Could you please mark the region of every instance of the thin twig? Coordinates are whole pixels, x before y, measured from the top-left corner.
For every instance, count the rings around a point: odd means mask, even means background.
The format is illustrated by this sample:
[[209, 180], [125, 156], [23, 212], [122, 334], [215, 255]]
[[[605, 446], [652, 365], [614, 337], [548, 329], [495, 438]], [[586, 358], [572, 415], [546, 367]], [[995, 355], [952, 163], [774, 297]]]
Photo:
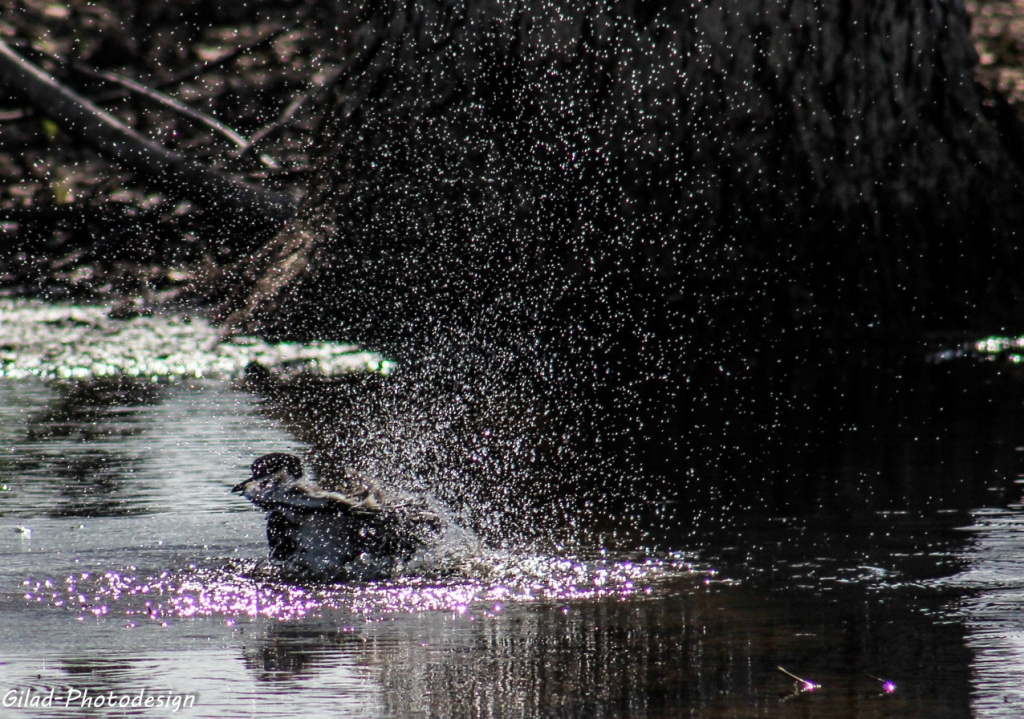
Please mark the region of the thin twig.
[[884, 679], [865, 672], [865, 676], [881, 683], [884, 694], [890, 694], [896, 691], [897, 685], [893, 681]]
[[270, 171], [256, 171], [248, 173], [249, 178], [255, 180], [261, 180], [271, 178], [281, 178], [293, 176], [308, 175], [314, 171], [313, 165], [303, 165], [294, 167], [283, 167]]
[[117, 84], [135, 93], [171, 108], [180, 114], [207, 126], [229, 139], [244, 151], [250, 146], [250, 141], [231, 128], [211, 116], [196, 109], [172, 97], [129, 78], [124, 77], [111, 72], [91, 68], [74, 62], [71, 66], [76, 72]]
[[286, 108], [276, 120], [260, 129], [253, 134], [247, 147], [240, 148], [236, 153], [235, 157], [241, 157], [248, 149], [289, 123], [304, 103], [329, 89], [336, 80], [344, 73], [345, 69], [340, 67], [329, 72], [321, 84], [314, 84], [304, 93], [295, 98]]
[[781, 666], [777, 666], [777, 669], [784, 674], [792, 678], [803, 685], [803, 689], [806, 691], [810, 691], [819, 688], [819, 685], [812, 681], [801, 678], [790, 672]]

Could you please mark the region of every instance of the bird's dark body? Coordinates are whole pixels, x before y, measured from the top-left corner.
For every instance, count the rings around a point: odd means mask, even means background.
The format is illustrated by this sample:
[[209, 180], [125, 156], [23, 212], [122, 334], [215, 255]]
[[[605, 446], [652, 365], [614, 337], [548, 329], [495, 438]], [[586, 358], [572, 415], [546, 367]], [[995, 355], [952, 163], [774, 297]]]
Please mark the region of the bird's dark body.
[[267, 535], [271, 559], [292, 579], [329, 582], [338, 581], [368, 581], [395, 576], [422, 549], [441, 536], [446, 523], [419, 498], [385, 498], [376, 488], [363, 483], [354, 494], [326, 488], [302, 478], [301, 464], [295, 456], [274, 453], [255, 460], [252, 477], [233, 488], [267, 511]]

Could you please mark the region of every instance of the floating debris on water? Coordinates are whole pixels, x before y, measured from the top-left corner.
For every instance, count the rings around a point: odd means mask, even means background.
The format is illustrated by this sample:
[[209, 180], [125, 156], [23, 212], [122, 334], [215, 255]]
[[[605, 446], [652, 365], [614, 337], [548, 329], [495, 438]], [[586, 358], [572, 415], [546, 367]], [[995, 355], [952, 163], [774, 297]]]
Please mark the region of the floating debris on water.
[[203, 318], [177, 314], [136, 315], [121, 320], [110, 316], [110, 306], [55, 305], [31, 300], [0, 300], [0, 376], [14, 379], [30, 377], [57, 380], [87, 380], [120, 376], [165, 381], [186, 378], [240, 378], [250, 362], [289, 373], [334, 376], [355, 372], [391, 373], [395, 365], [381, 356], [353, 345], [327, 342], [271, 344], [254, 337], [238, 336], [225, 339]]
[[882, 690], [883, 694], [890, 694], [895, 692], [897, 688], [896, 684], [892, 681], [881, 678], [868, 673], [866, 673], [866, 676], [878, 682], [882, 685]]
[[783, 699], [788, 699], [801, 694], [815, 691], [821, 689], [821, 685], [813, 681], [799, 677], [781, 666], [777, 666], [777, 670], [794, 680], [794, 685], [793, 692]]

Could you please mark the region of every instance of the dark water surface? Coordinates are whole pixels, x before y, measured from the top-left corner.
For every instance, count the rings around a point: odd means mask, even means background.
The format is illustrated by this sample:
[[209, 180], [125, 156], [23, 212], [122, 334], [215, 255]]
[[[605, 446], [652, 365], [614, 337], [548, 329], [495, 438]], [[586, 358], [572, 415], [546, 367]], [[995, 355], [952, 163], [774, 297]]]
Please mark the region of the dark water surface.
[[[1014, 717], [1024, 715], [1024, 614], [1024, 523], [1018, 479], [1022, 386], [1013, 363], [974, 356], [937, 360], [928, 348], [854, 352], [791, 363], [770, 379], [791, 396], [793, 411], [779, 418], [768, 449], [762, 435], [730, 434], [735, 452], [758, 459], [743, 462], [739, 486], [757, 489], [729, 501], [740, 509], [705, 534], [667, 524], [652, 542], [658, 548], [585, 546], [547, 552], [494, 553], [470, 576], [429, 580], [412, 578], [363, 586], [299, 587], [275, 583], [257, 567], [266, 550], [263, 516], [228, 492], [255, 456], [268, 451], [305, 451], [259, 397], [224, 379], [54, 382], [31, 376], [0, 379], [0, 684], [9, 703], [26, 692], [54, 692], [54, 709], [3, 707], [0, 716], [152, 716], [809, 717]], [[110, 696], [196, 697], [194, 707], [178, 709], [62, 707], [71, 690]], [[804, 692], [779, 667], [821, 686]]]

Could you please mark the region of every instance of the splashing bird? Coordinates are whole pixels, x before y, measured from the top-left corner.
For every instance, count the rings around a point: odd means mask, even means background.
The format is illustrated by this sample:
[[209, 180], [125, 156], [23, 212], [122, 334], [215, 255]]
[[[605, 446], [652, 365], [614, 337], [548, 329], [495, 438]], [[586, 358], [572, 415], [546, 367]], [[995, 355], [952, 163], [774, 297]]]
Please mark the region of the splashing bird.
[[267, 513], [267, 533], [271, 560], [284, 571], [286, 578], [304, 581], [371, 581], [400, 575], [417, 553], [439, 540], [446, 529], [447, 521], [432, 508], [426, 498], [386, 494], [364, 475], [347, 469], [339, 482], [314, 481], [304, 477], [301, 460], [296, 456], [283, 453], [271, 453], [258, 458], [251, 464], [251, 476], [232, 488]]

